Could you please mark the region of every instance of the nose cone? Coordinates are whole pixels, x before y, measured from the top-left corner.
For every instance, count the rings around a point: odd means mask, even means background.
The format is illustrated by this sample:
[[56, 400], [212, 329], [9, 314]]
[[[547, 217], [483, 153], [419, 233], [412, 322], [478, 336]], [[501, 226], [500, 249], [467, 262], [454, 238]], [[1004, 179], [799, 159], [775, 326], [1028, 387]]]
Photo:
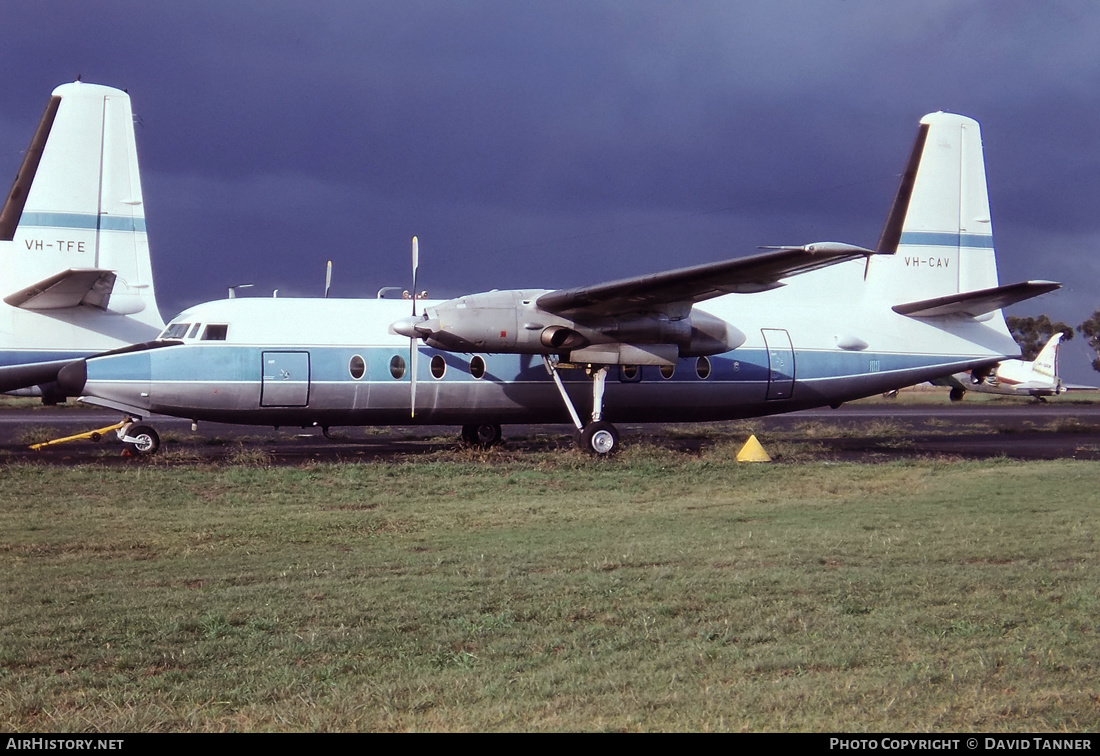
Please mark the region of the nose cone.
[[422, 318], [409, 316], [410, 317], [399, 320], [391, 324], [391, 330], [395, 333], [410, 338], [419, 338], [420, 334], [416, 330], [416, 325], [422, 322]]
[[428, 338], [434, 335], [439, 329], [439, 321], [435, 319], [429, 319], [425, 316], [411, 316], [395, 322], [391, 326], [391, 330], [395, 333], [411, 338]]

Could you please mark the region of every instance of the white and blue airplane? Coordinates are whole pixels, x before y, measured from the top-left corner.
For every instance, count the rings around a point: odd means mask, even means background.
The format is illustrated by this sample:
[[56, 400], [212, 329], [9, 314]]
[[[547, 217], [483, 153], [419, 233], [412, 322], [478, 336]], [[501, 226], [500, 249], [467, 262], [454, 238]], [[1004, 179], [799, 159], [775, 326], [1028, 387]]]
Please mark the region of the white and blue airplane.
[[0, 392], [34, 393], [51, 402], [65, 398], [56, 385], [58, 370], [75, 360], [154, 339], [164, 326], [154, 294], [130, 100], [126, 92], [77, 81], [55, 88], [0, 214], [0, 348]]
[[[424, 423], [461, 425], [464, 439], [484, 446], [497, 442], [506, 423], [573, 422], [581, 448], [602, 456], [620, 445], [615, 422], [707, 421], [761, 416], [841, 403], [964, 371], [979, 371], [1020, 353], [1000, 313], [1002, 307], [1058, 288], [1056, 282], [1032, 281], [1003, 286], [998, 283], [979, 125], [967, 117], [937, 112], [924, 118], [876, 249], [833, 242], [770, 248], [760, 254], [579, 288], [493, 291], [445, 301], [259, 298], [234, 298], [197, 305], [174, 317], [155, 341], [125, 351], [72, 359], [56, 371], [56, 392], [126, 414], [120, 438], [139, 452], [154, 452], [160, 443], [155, 430], [140, 420], [156, 413], [204, 421], [274, 426], [341, 426]], [[416, 291], [416, 239], [412, 289]]]

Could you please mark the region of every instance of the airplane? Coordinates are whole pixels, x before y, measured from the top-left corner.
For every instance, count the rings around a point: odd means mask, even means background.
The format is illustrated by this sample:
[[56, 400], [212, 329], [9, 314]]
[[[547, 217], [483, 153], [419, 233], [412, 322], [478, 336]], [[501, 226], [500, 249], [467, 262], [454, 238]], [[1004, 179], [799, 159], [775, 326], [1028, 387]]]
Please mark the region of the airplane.
[[0, 294], [0, 392], [40, 395], [47, 404], [64, 399], [56, 384], [58, 372], [73, 361], [154, 339], [164, 328], [154, 293], [130, 99], [124, 91], [78, 81], [55, 88], [0, 213], [0, 269], [5, 271]]
[[[198, 304], [173, 318], [157, 339], [126, 352], [86, 357], [63, 366], [56, 377], [59, 392], [126, 414], [118, 436], [137, 453], [156, 452], [160, 436], [143, 420], [155, 413], [203, 421], [272, 426], [343, 426], [395, 424], [456, 424], [467, 442], [487, 446], [499, 442], [506, 423], [572, 423], [579, 446], [595, 456], [611, 454], [621, 446], [615, 422], [713, 421], [768, 415], [845, 402], [963, 371], [982, 371], [1019, 353], [1000, 308], [1060, 287], [1051, 281], [998, 284], [979, 123], [969, 118], [941, 112], [924, 116], [876, 248], [833, 242], [768, 248], [757, 254], [588, 286], [560, 289], [497, 290], [445, 300], [234, 298]], [[417, 292], [418, 248], [413, 238], [412, 292]]]
[[1096, 388], [1062, 383], [1059, 372], [1059, 349], [1064, 333], [1054, 333], [1033, 361], [1009, 360], [998, 363], [987, 370], [958, 373], [931, 382], [935, 385], [950, 386], [949, 399], [954, 402], [962, 400], [966, 391], [1013, 396], [1030, 396], [1039, 401], [1046, 401], [1046, 397], [1055, 396], [1069, 390], [1097, 390]]

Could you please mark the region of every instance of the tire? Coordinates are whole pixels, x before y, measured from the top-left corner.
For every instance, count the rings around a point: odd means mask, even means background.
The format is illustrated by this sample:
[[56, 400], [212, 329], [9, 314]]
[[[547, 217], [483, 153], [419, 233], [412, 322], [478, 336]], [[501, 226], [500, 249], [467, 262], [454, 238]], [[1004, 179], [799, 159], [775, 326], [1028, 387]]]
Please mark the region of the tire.
[[486, 449], [499, 444], [502, 439], [502, 430], [499, 424], [483, 423], [479, 424], [467, 424], [462, 427], [462, 440], [471, 446]]
[[619, 434], [614, 425], [606, 421], [598, 421], [589, 424], [580, 432], [579, 445], [587, 453], [600, 457], [608, 456], [618, 451], [619, 445]]
[[160, 444], [159, 434], [151, 427], [146, 425], [135, 425], [127, 430], [124, 444], [133, 453], [140, 455], [153, 455], [159, 450]]
[[955, 387], [950, 390], [949, 396], [950, 402], [957, 402], [963, 399], [965, 394], [965, 390], [958, 387]]

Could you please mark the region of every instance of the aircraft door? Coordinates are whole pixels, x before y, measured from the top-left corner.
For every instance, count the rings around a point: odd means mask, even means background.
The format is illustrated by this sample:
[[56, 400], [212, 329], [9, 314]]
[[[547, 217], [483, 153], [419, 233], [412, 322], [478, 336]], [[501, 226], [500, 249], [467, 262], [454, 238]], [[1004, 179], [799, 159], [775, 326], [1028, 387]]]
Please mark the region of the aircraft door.
[[766, 400], [788, 399], [792, 397], [795, 374], [795, 361], [793, 347], [788, 331], [781, 329], [762, 329], [762, 333], [768, 353], [769, 369], [768, 386], [766, 396]]
[[308, 405], [310, 382], [310, 364], [309, 353], [305, 351], [263, 351], [262, 355], [263, 363], [260, 405], [264, 407], [303, 407]]

